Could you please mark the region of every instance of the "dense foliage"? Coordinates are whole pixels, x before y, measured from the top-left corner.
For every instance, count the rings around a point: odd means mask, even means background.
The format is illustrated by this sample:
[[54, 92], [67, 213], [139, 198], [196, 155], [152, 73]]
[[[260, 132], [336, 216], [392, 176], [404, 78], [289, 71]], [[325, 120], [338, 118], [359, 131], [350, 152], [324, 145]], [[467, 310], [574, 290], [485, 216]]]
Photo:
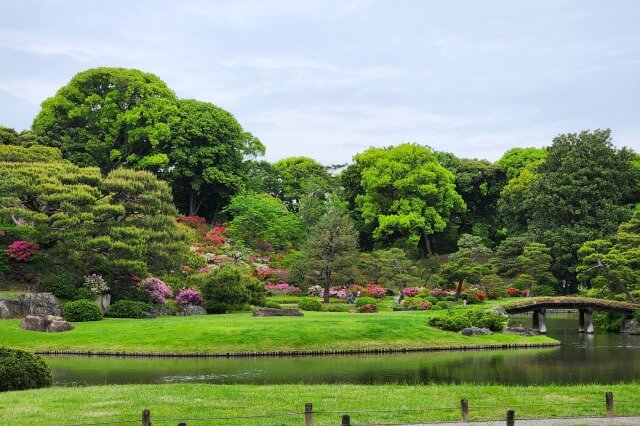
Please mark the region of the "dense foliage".
[[0, 392], [11, 391], [15, 391], [40, 388], [51, 386], [53, 379], [49, 368], [42, 358], [37, 355], [21, 350], [4, 347], [0, 347]]
[[63, 316], [65, 320], [72, 322], [100, 321], [103, 317], [103, 313], [101, 309], [93, 300], [82, 300], [73, 301], [65, 303], [63, 307]]

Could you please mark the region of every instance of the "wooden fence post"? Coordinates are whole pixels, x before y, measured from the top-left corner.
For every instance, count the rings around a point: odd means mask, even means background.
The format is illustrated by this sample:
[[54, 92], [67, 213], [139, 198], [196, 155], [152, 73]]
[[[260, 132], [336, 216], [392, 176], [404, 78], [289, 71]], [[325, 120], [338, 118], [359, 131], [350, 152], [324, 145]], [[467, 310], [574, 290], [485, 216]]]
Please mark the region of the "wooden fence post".
[[350, 416], [348, 415], [343, 415], [342, 418], [341, 426], [351, 426]]
[[313, 426], [313, 404], [311, 403], [306, 403], [305, 406], [304, 410], [305, 416], [305, 426]]
[[508, 410], [507, 412], [506, 425], [509, 426], [515, 426], [515, 411], [513, 410]]
[[465, 422], [464, 423], [468, 422], [468, 399], [464, 398], [460, 400], [461, 406], [461, 422]]
[[150, 410], [146, 409], [142, 411], [142, 426], [152, 426], [150, 415]]
[[605, 393], [606, 409], [606, 416], [609, 417], [613, 417], [614, 415], [614, 409], [613, 392], [609, 392], [611, 391]]

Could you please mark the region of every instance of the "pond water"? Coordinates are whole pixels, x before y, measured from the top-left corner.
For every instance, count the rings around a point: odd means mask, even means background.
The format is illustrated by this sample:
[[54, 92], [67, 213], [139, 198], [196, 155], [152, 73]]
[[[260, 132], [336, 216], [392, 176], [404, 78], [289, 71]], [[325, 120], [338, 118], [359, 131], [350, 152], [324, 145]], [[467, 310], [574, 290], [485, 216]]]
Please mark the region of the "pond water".
[[[178, 359], [156, 358], [108, 358], [65, 356], [50, 356], [44, 357], [52, 369], [56, 385], [72, 385], [198, 382], [224, 384], [323, 384], [342, 383], [365, 384], [400, 383], [418, 384], [435, 383], [493, 383], [519, 385], [540, 384], [615, 383], [640, 381], [640, 337], [596, 331], [594, 335], [578, 334], [577, 314], [559, 314], [547, 316], [548, 335], [562, 341], [562, 345], [556, 348], [489, 351], [443, 352], [378, 355], [363, 355], [316, 357], [219, 359], [215, 358]], [[511, 322], [530, 325], [530, 317], [514, 316]]]

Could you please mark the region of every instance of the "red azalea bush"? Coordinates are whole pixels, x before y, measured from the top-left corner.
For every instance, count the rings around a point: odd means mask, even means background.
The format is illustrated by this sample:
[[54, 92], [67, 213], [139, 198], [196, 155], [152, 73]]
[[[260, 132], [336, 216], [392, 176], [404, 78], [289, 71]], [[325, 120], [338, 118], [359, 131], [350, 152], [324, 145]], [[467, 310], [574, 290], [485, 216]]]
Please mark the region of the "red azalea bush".
[[215, 224], [211, 229], [205, 236], [210, 239], [214, 244], [221, 244], [226, 243], [227, 239], [224, 235], [227, 229], [227, 225], [223, 224]]
[[509, 287], [506, 291], [507, 296], [510, 297], [517, 297], [521, 296], [521, 291], [513, 287]]
[[483, 292], [477, 291], [476, 293], [475, 291], [473, 295], [482, 302], [484, 302], [486, 299], [486, 294]]
[[384, 297], [386, 293], [386, 289], [378, 285], [374, 284], [368, 284], [365, 290], [366, 295], [371, 297], [380, 298]]
[[36, 243], [26, 241], [18, 240], [9, 245], [7, 249], [7, 254], [10, 259], [21, 262], [29, 262], [31, 256], [37, 254], [40, 250], [40, 246]]
[[378, 312], [378, 309], [376, 305], [368, 304], [367, 304], [358, 308], [358, 312], [361, 313], [374, 313]]
[[179, 223], [189, 226], [193, 228], [198, 228], [202, 226], [206, 225], [206, 220], [204, 217], [196, 216], [184, 216], [184, 215], [177, 218], [176, 221]]

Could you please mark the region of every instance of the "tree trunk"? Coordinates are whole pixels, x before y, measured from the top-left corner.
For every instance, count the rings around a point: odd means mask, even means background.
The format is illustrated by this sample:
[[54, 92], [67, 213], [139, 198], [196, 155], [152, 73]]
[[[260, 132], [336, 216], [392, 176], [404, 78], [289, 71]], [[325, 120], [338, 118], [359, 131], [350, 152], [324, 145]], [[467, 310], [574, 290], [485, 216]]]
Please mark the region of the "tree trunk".
[[637, 300], [624, 284], [625, 283], [620, 282], [619, 280], [615, 279], [616, 284], [618, 287], [627, 297], [632, 303], [637, 303]]
[[459, 299], [461, 292], [463, 284], [463, 280], [460, 280], [456, 289], [456, 293], [454, 299], [455, 300], [457, 301]]
[[324, 292], [323, 297], [323, 303], [329, 303], [330, 292], [331, 284], [331, 272], [328, 268], [325, 272]]
[[428, 257], [432, 256], [433, 252], [431, 243], [430, 239], [426, 233], [423, 228], [423, 230], [421, 230], [421, 236], [419, 244], [419, 248], [421, 259], [425, 259]]

